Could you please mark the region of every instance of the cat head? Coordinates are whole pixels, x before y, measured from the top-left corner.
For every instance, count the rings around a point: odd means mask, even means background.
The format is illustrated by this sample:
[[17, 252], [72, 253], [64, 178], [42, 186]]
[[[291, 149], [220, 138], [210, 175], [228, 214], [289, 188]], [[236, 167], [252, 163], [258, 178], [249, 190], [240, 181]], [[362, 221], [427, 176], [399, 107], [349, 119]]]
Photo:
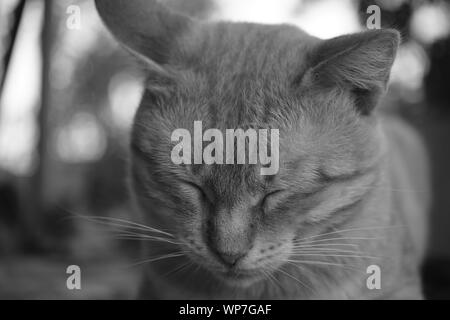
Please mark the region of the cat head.
[[[383, 146], [373, 109], [386, 88], [399, 40], [399, 32], [392, 30], [373, 30], [326, 40], [317, 39], [290, 25], [263, 25], [247, 23], [201, 22], [170, 11], [155, 1], [133, 0], [96, 0], [97, 7], [107, 27], [126, 48], [143, 61], [148, 71], [145, 93], [135, 118], [132, 135], [131, 179], [134, 193], [144, 218], [148, 224], [170, 230], [190, 257], [216, 275], [238, 285], [249, 284], [283, 265], [290, 259], [303, 238], [309, 237], [343, 223], [359, 212], [377, 176], [377, 168], [383, 153]], [[171, 134], [175, 129], [184, 128], [192, 132], [194, 121], [203, 121], [204, 129], [267, 128], [279, 129], [280, 143], [279, 149], [280, 171], [274, 176], [260, 176], [259, 165], [176, 165], [171, 160]]]

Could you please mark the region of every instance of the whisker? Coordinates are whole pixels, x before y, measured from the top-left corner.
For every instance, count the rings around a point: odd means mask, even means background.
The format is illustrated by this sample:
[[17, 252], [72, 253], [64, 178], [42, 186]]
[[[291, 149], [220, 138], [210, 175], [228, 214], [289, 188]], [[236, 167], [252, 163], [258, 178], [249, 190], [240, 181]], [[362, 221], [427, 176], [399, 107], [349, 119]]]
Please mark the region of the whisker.
[[278, 271], [284, 274], [297, 282], [303, 286], [307, 288], [313, 292], [314, 294], [315, 292], [315, 290], [310, 287], [300, 280], [293, 276], [287, 272], [281, 269], [278, 269]]
[[[312, 274], [311, 279], [314, 279], [316, 283], [318, 281], [316, 280], [321, 280], [319, 279], [317, 279], [317, 273], [315, 272], [310, 268], [308, 268], [304, 265], [300, 265], [297, 263], [295, 263], [287, 261], [290, 265], [292, 265], [298, 269], [299, 269], [300, 272], [304, 273], [306, 272], [310, 274], [311, 276]], [[314, 285], [314, 284], [311, 280], [310, 282], [313, 287]]]
[[137, 230], [146, 231], [150, 231], [164, 234], [168, 236], [173, 236], [171, 233], [152, 227], [132, 221], [127, 220], [119, 218], [109, 217], [96, 216], [82, 215], [75, 213], [65, 208], [59, 208], [70, 215], [63, 218], [62, 220], [71, 219], [84, 219], [93, 222], [105, 225], [111, 225], [120, 227], [125, 228], [133, 228]]
[[153, 236], [131, 233], [123, 233], [119, 234], [103, 234], [98, 236], [100, 237], [109, 239], [120, 240], [129, 240], [144, 241], [148, 241], [163, 242], [172, 244], [177, 245], [183, 245], [183, 243], [176, 241], [173, 239], [168, 239], [163, 237]]
[[425, 190], [412, 189], [402, 188], [392, 188], [380, 186], [368, 186], [366, 187], [347, 187], [347, 189], [361, 190], [362, 189], [372, 189], [389, 191], [398, 192], [402, 192], [421, 193], [428, 193], [431, 191]]
[[350, 266], [346, 264], [341, 264], [329, 262], [320, 261], [304, 260], [286, 260], [287, 262], [298, 263], [316, 265], [336, 266], [337, 266], [345, 268], [349, 268], [349, 269], [363, 273], [366, 273], [354, 266]]
[[180, 256], [184, 256], [186, 254], [182, 251], [178, 251], [180, 252], [172, 253], [168, 254], [152, 258], [137, 262], [130, 265], [125, 266], [125, 268], [128, 268], [136, 266], [147, 263], [154, 262], [166, 259], [180, 257]]
[[152, 237], [132, 236], [116, 236], [112, 238], [118, 240], [129, 240], [144, 241], [148, 241], [163, 242], [172, 244], [176, 245], [180, 245], [183, 243], [178, 242], [168, 239], [161, 238], [157, 237]]
[[345, 232], [358, 231], [373, 230], [386, 229], [399, 228], [403, 228], [406, 226], [402, 225], [399, 225], [395, 226], [384, 226], [370, 227], [352, 228], [340, 230], [338, 230], [331, 232], [324, 233], [317, 235], [312, 236], [298, 239], [299, 240], [305, 240], [320, 237], [327, 235], [335, 234]]
[[125, 236], [148, 237], [157, 237], [166, 239], [170, 239], [171, 238], [166, 238], [160, 235], [153, 235], [144, 233], [140, 233], [135, 231], [125, 230], [107, 230], [111, 233], [119, 236], [127, 235]]
[[188, 261], [180, 266], [162, 275], [162, 277], [168, 277], [169, 275], [173, 275], [172, 276], [179, 272], [185, 268], [187, 268], [193, 264], [193, 261]]
[[[117, 228], [116, 230], [123, 232], [131, 232], [136, 230], [138, 231], [149, 232], [153, 232], [153, 231], [146, 229], [133, 226], [129, 225], [124, 225], [112, 222], [104, 221], [99, 221], [91, 219], [86, 219], [87, 221], [95, 223], [99, 225], [101, 225], [109, 227]], [[172, 237], [174, 236], [166, 234], [169, 236]], [[155, 231], [157, 233], [161, 233], [156, 231]], [[165, 232], [164, 235], [166, 235]], [[110, 230], [113, 231], [115, 230]]]
[[300, 248], [321, 247], [338, 246], [343, 246], [354, 247], [359, 248], [359, 245], [355, 244], [343, 243], [329, 243], [331, 244], [325, 243], [321, 243], [323, 244], [315, 244], [309, 245], [305, 244], [292, 246], [293, 249]]
[[278, 279], [277, 278], [274, 274], [270, 274], [271, 278], [274, 280], [275, 284], [279, 287], [281, 292], [284, 292], [285, 290], [285, 289], [282, 284], [280, 280]]
[[126, 231], [122, 230], [121, 233], [116, 234], [112, 234], [110, 237], [114, 239], [123, 240], [130, 240], [151, 241], [155, 241], [166, 242], [179, 245], [182, 245], [182, 243], [171, 238], [167, 238], [159, 236], [155, 236]]
[[373, 256], [363, 255], [350, 255], [341, 254], [343, 255], [337, 254], [330, 254], [312, 253], [307, 253], [303, 254], [296, 254], [293, 256], [312, 256], [331, 257], [345, 257], [356, 258], [375, 259], [382, 259], [382, 257]]
[[263, 269], [261, 270], [262, 274], [263, 272], [264, 278], [262, 279], [267, 280], [271, 283], [274, 284], [276, 284], [272, 281], [274, 280], [270, 277], [270, 273], [267, 271]]
[[340, 240], [382, 240], [385, 238], [373, 237], [348, 237], [344, 238], [343, 237], [339, 238], [331, 238], [315, 240], [311, 241], [307, 241], [293, 242], [295, 244], [300, 244], [317, 243], [329, 241]]
[[[107, 217], [91, 216], [80, 216], [80, 217], [90, 221], [102, 224], [111, 226], [115, 226], [125, 228], [129, 228], [142, 231], [149, 231], [158, 233], [163, 234], [167, 236], [173, 237], [173, 234], [148, 226], [131, 221], [126, 220], [118, 218]], [[119, 224], [122, 223], [124, 224]]]
[[140, 234], [142, 233], [133, 232], [122, 230], [117, 232], [121, 232], [119, 233], [113, 233], [113, 235], [122, 236], [138, 237], [145, 238], [166, 239], [169, 240], [174, 241], [174, 238], [170, 238], [158, 235]]
[[315, 253], [328, 252], [345, 253], [364, 254], [364, 252], [351, 250], [345, 250], [329, 248], [316, 248], [306, 249], [307, 248], [300, 250], [295, 250], [291, 252], [296, 253]]

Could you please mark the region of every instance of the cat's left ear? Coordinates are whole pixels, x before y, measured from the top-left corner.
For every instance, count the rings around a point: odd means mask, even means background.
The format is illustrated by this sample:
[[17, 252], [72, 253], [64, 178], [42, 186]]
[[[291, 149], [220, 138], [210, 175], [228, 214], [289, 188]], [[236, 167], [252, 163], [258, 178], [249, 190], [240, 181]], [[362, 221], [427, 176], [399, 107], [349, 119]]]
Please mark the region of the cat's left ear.
[[369, 114], [376, 105], [381, 95], [385, 92], [389, 78], [391, 68], [395, 58], [397, 49], [400, 42], [400, 35], [398, 31], [391, 29], [372, 30], [355, 34], [342, 36], [321, 42], [311, 53], [309, 70], [305, 74], [304, 79], [309, 85], [325, 88], [338, 87], [351, 92], [354, 96], [356, 106], [361, 114]]
[[196, 26], [196, 21], [186, 16], [172, 11], [167, 8], [157, 0], [95, 0], [97, 10], [103, 21], [112, 34], [131, 52], [140, 59], [145, 60], [149, 60], [159, 65], [170, 64], [171, 59], [175, 56], [180, 55], [181, 51], [180, 39]]

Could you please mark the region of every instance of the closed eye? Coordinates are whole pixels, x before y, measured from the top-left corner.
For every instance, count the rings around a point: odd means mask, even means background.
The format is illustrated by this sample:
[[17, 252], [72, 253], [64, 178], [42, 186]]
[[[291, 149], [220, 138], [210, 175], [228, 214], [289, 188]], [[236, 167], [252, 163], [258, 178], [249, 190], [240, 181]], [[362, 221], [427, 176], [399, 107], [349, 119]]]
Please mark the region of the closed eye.
[[274, 198], [278, 195], [279, 195], [285, 191], [286, 190], [275, 190], [273, 191], [268, 193], [262, 198], [261, 203], [260, 201], [262, 207], [266, 206], [268, 201], [272, 198]]
[[208, 193], [202, 186], [201, 186], [193, 182], [185, 180], [181, 180], [182, 183], [188, 186], [193, 189], [199, 194], [201, 195], [202, 199], [203, 199], [211, 203], [213, 202], [213, 198], [209, 191]]
[[330, 184], [343, 182], [347, 182], [355, 180], [362, 176], [366, 175], [371, 170], [369, 169], [368, 169], [364, 171], [356, 171], [348, 173], [332, 176], [329, 175], [323, 171], [321, 171], [317, 172], [318, 180], [321, 184]]
[[312, 197], [326, 189], [326, 185], [322, 185], [311, 190], [305, 191], [301, 191], [290, 193], [286, 192], [289, 190], [277, 190], [266, 194], [261, 202], [261, 207], [266, 208], [271, 207], [271, 210], [281, 206], [282, 207], [288, 203], [296, 202], [302, 200], [306, 200]]
[[321, 192], [326, 189], [327, 189], [328, 185], [324, 184], [318, 186], [313, 189], [306, 191], [301, 192], [298, 194], [301, 199], [306, 199], [311, 197]]

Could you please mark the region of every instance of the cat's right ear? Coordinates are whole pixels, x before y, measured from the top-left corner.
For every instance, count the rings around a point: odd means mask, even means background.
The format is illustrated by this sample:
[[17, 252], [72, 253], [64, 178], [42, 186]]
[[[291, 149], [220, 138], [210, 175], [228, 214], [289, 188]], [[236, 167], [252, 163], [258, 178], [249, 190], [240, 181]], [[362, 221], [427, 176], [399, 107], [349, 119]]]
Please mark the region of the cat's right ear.
[[310, 53], [310, 68], [305, 74], [302, 80], [310, 86], [320, 88], [339, 88], [348, 92], [353, 96], [357, 110], [362, 114], [369, 114], [375, 107], [380, 97], [386, 90], [391, 68], [395, 58], [400, 39], [400, 35], [398, 31], [390, 29], [372, 30], [338, 37], [323, 41]]
[[195, 23], [191, 18], [170, 11], [156, 0], [95, 0], [96, 6], [99, 13], [106, 26], [117, 39], [133, 54], [142, 60], [146, 60], [161, 65], [170, 63], [170, 59], [180, 53], [179, 41], [183, 34], [192, 29]]

